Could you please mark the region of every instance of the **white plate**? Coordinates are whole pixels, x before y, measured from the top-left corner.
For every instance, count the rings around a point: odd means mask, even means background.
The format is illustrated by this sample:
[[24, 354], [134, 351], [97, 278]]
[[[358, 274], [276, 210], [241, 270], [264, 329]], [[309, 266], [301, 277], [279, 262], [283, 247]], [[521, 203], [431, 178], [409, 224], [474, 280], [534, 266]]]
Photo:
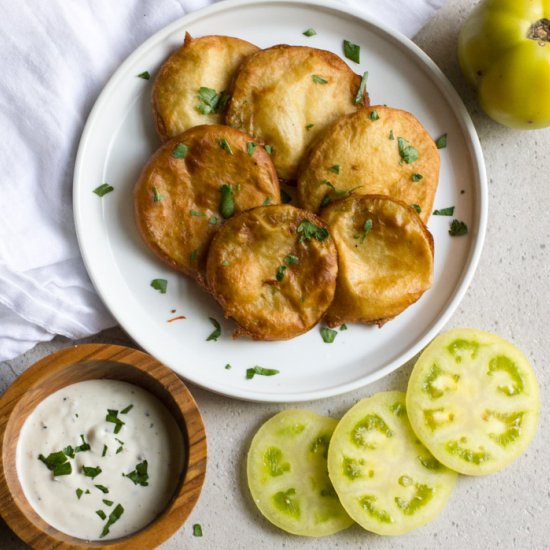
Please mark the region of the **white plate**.
[[[458, 95], [432, 61], [408, 39], [363, 15], [332, 1], [239, 0], [223, 2], [180, 19], [150, 38], [122, 64], [100, 95], [86, 125], [79, 148], [74, 177], [74, 211], [79, 242], [88, 272], [102, 299], [123, 328], [143, 348], [186, 379], [215, 392], [238, 398], [261, 401], [288, 402], [328, 397], [361, 387], [393, 371], [420, 351], [436, 335], [455, 310], [471, 280], [481, 252], [487, 218], [487, 189], [481, 148], [472, 123]], [[361, 45], [361, 64], [348, 63], [358, 73], [369, 70], [368, 90], [373, 104], [383, 103], [413, 112], [434, 137], [448, 132], [448, 148], [441, 150], [442, 166], [435, 208], [455, 206], [455, 216], [467, 223], [470, 232], [464, 238], [448, 236], [450, 217], [431, 217], [429, 227], [435, 238], [435, 285], [415, 304], [381, 329], [357, 325], [339, 333], [333, 344], [324, 344], [318, 327], [291, 341], [270, 343], [231, 339], [232, 321], [222, 321], [223, 335], [218, 342], [205, 340], [213, 329], [208, 318], [223, 319], [218, 305], [193, 282], [167, 269], [149, 253], [139, 236], [133, 219], [132, 190], [143, 164], [159, 144], [154, 131], [150, 109], [151, 82], [135, 77], [147, 69], [153, 75], [167, 55], [182, 43], [186, 30], [194, 36], [224, 34], [243, 38], [263, 47], [284, 43], [325, 48], [342, 56], [342, 38]], [[277, 376], [245, 378], [246, 369], [256, 365], [281, 370]], [[116, 190], [100, 199], [91, 191], [103, 182], [109, 182]], [[150, 287], [152, 278], [168, 279], [168, 291], [164, 296]], [[318, 34], [308, 39], [301, 33], [312, 26]], [[183, 314], [187, 319], [167, 323], [168, 318]]]

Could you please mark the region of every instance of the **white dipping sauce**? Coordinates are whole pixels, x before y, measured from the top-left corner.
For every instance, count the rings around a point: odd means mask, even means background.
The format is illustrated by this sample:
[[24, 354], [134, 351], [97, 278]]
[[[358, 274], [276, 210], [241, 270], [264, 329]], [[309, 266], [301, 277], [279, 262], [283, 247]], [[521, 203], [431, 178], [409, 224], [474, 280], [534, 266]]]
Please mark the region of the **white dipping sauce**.
[[[68, 386], [50, 395], [40, 403], [24, 423], [19, 438], [16, 455], [16, 468], [25, 496], [34, 509], [47, 523], [66, 534], [86, 540], [103, 540], [121, 537], [132, 533], [147, 525], [165, 508], [175, 491], [182, 472], [184, 451], [182, 435], [174, 419], [161, 402], [149, 392], [129, 383], [111, 380], [90, 380]], [[72, 474], [56, 476], [38, 457], [41, 453], [46, 458], [52, 453], [82, 445], [81, 433], [91, 449], [77, 452], [67, 461], [71, 464]], [[130, 474], [147, 460], [147, 487], [136, 483], [122, 474]], [[124, 510], [120, 517], [109, 526], [109, 533], [100, 537], [111, 515], [117, 508], [120, 504]], [[117, 417], [124, 423], [115, 435], [116, 423], [105, 421], [109, 409], [118, 411]], [[93, 479], [82, 472], [82, 466], [102, 469]], [[97, 509], [104, 512], [105, 520], [97, 514]], [[102, 492], [96, 484], [108, 489], [108, 493]], [[120, 412], [132, 405], [124, 415]], [[83, 492], [78, 499], [77, 488]], [[112, 501], [110, 506], [103, 500]]]

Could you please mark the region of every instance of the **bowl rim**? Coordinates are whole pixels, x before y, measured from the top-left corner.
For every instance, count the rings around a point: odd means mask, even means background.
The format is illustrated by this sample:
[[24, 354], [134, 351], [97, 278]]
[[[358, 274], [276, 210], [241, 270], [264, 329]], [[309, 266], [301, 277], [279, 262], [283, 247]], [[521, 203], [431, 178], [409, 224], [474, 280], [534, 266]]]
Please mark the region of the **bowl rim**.
[[[0, 398], [0, 516], [18, 537], [33, 548], [51, 548], [83, 550], [95, 547], [113, 550], [154, 548], [172, 536], [183, 524], [198, 501], [205, 480], [207, 460], [207, 444], [205, 426], [195, 400], [182, 380], [170, 369], [148, 354], [130, 347], [112, 344], [81, 344], [65, 348], [47, 356], [34, 363], [14, 381]], [[120, 363], [140, 373], [162, 387], [172, 400], [172, 408], [176, 407], [182, 419], [173, 418], [182, 432], [185, 450], [183, 475], [176, 492], [163, 512], [143, 528], [130, 535], [116, 539], [88, 541], [67, 535], [51, 526], [38, 514], [27, 500], [20, 484], [16, 482], [17, 497], [26, 504], [23, 508], [14, 496], [13, 484], [8, 481], [6, 471], [16, 469], [15, 462], [6, 464], [5, 457], [7, 453], [13, 453], [17, 446], [19, 431], [15, 442], [6, 438], [6, 431], [14, 411], [28, 392], [40, 386], [47, 393], [40, 400], [64, 387], [78, 382], [80, 380], [70, 380], [58, 387], [47, 388], [47, 383], [53, 376], [72, 366], [91, 361]], [[109, 379], [108, 376], [89, 376], [83, 376], [81, 381], [93, 379]], [[29, 512], [35, 516], [32, 521], [28, 516]], [[35, 403], [29, 414], [39, 404]], [[135, 380], [129, 381], [134, 384], [139, 385]], [[10, 477], [18, 478], [11, 473]]]

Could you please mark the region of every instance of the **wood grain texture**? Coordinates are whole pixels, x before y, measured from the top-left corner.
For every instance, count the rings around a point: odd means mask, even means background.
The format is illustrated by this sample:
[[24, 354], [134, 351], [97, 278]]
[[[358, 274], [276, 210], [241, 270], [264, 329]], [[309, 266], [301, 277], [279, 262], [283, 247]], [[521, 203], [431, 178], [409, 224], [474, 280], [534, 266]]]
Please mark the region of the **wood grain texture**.
[[[154, 548], [170, 537], [185, 521], [199, 498], [206, 472], [207, 448], [205, 428], [199, 411], [191, 394], [175, 373], [148, 355], [135, 349], [115, 345], [97, 344], [84, 344], [60, 351], [44, 358], [32, 366], [15, 381], [0, 399], [0, 514], [13, 531], [25, 542], [35, 549], [82, 549], [96, 547], [112, 549], [144, 550]], [[90, 379], [109, 379], [126, 381], [146, 389], [160, 400], [172, 414], [181, 430], [185, 448], [185, 464], [174, 497], [165, 510], [149, 525], [132, 535], [115, 540], [90, 542], [63, 534], [46, 523], [34, 510], [25, 498], [16, 470], [16, 448], [21, 427], [34, 408], [48, 395], [68, 385]]]

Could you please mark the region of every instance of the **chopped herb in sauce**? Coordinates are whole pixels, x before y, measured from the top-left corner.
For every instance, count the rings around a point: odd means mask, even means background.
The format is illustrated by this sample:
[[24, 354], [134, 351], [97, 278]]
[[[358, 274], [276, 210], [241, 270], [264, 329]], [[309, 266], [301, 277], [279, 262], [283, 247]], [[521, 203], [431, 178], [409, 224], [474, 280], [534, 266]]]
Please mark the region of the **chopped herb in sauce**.
[[332, 166], [329, 169], [329, 171], [336, 174], [340, 174], [340, 165], [337, 164]]
[[102, 520], [105, 520], [107, 517], [104, 511], [102, 510], [96, 510], [95, 514], [96, 513]]
[[115, 454], [118, 454], [122, 452], [123, 450], [123, 446], [119, 446], [116, 451]]
[[432, 214], [434, 215], [443, 216], [452, 216], [454, 213], [455, 206], [439, 209], [434, 210]]
[[343, 49], [345, 57], [356, 63], [360, 63], [360, 46], [351, 42], [347, 40], [343, 40]]
[[354, 99], [354, 104], [357, 104], [356, 105], [361, 103], [363, 99], [365, 91], [367, 79], [368, 79], [368, 71], [365, 71], [363, 75], [356, 95]]
[[327, 84], [328, 82], [329, 81], [325, 79], [318, 75], [314, 74], [313, 73], [312, 78], [313, 82], [317, 84]]
[[269, 205], [271, 203], [272, 199], [272, 197], [271, 196], [267, 197], [263, 202], [262, 205], [265, 206]]
[[109, 489], [105, 486], [100, 484], [96, 484], [95, 487], [103, 493], [105, 494], [109, 493]]
[[268, 376], [272, 376], [278, 374], [281, 372], [275, 369], [264, 368], [259, 366], [255, 366], [255, 367], [247, 369], [246, 374], [246, 379], [252, 379], [255, 375]]
[[103, 529], [101, 535], [100, 533], [100, 538], [102, 538], [110, 532], [110, 528], [115, 522], [119, 520], [121, 516], [124, 512], [124, 508], [121, 504], [117, 504], [115, 508], [110, 514], [107, 522]]
[[287, 267], [282, 265], [280, 266], [279, 266], [276, 272], [276, 280], [280, 282], [284, 279], [285, 273]]
[[70, 463], [67, 457], [63, 451], [57, 451], [59, 452], [50, 453], [46, 458], [43, 454], [39, 454], [38, 459], [45, 464], [48, 469], [53, 472], [54, 477], [64, 475], [68, 475], [72, 473], [72, 468]]
[[76, 495], [79, 500], [80, 500], [81, 497], [84, 492], [82, 489], [78, 488], [76, 490]]
[[153, 193], [153, 202], [160, 202], [162, 201], [164, 197], [160, 193], [157, 187], [155, 186], [154, 185], [152, 189]]
[[297, 231], [299, 235], [299, 242], [303, 243], [313, 238], [319, 241], [324, 241], [329, 235], [328, 228], [320, 227], [305, 219], [297, 226]]
[[411, 206], [419, 215], [421, 212], [421, 207], [417, 204], [411, 204]]
[[122, 414], [126, 414], [132, 409], [134, 405], [132, 404], [130, 404], [122, 410], [119, 412]]
[[308, 28], [307, 30], [303, 32], [303, 36], [304, 35], [308, 37], [311, 37], [316, 35], [317, 33], [315, 29], [313, 28]]
[[100, 197], [102, 197], [108, 193], [112, 192], [114, 189], [112, 186], [107, 183], [104, 183], [95, 189], [94, 188], [93, 192]]
[[218, 145], [230, 155], [233, 155], [233, 152], [231, 147], [229, 143], [226, 138], [222, 138], [218, 140]]
[[445, 133], [435, 140], [435, 142], [437, 149], [441, 149], [446, 148], [447, 144], [447, 134]]
[[153, 289], [157, 290], [162, 294], [166, 294], [167, 288], [167, 280], [165, 279], [155, 279], [151, 281], [150, 285]]
[[230, 217], [234, 214], [235, 208], [234, 194], [232, 186], [229, 184], [223, 184], [219, 189], [221, 194], [220, 203], [220, 212], [225, 220]]
[[108, 412], [106, 416], [106, 421], [115, 424], [114, 431], [115, 434], [118, 434], [123, 425], [125, 425], [125, 422], [124, 422], [118, 418], [118, 411], [116, 410], [108, 409]]
[[299, 259], [297, 256], [290, 254], [283, 259], [283, 261], [288, 265], [293, 265], [297, 263], [298, 263]]
[[462, 236], [467, 234], [468, 232], [468, 228], [466, 224], [460, 220], [454, 219], [451, 224], [450, 227], [449, 231], [449, 235], [454, 236]]
[[82, 443], [74, 449], [74, 453], [89, 451], [91, 449], [90, 445], [85, 439], [84, 435], [82, 434], [80, 435], [81, 441]]
[[369, 117], [371, 121], [376, 121], [380, 119], [379, 115], [377, 111], [374, 110], [369, 113]]
[[148, 472], [148, 466], [147, 459], [136, 465], [134, 470], [127, 474], [122, 474], [129, 479], [136, 485], [144, 486], [148, 486], [148, 481], [149, 477]]
[[145, 71], [137, 75], [138, 78], [141, 78], [145, 80], [149, 80], [150, 79], [150, 75], [149, 71]]
[[273, 147], [271, 145], [267, 144], [265, 144], [264, 147], [265, 151], [270, 155], [274, 154], [273, 153]]
[[81, 471], [86, 477], [89, 477], [93, 479], [99, 475], [101, 474], [102, 470], [100, 467], [94, 467], [82, 466]]
[[105, 505], [110, 506], [114, 505], [113, 504], [113, 501], [106, 499], [102, 499], [102, 501]]
[[221, 335], [221, 326], [219, 322], [215, 319], [211, 317], [209, 317], [210, 322], [211, 322], [215, 329], [207, 338], [206, 341], [218, 341], [218, 339]]
[[66, 456], [70, 458], [74, 458], [75, 454], [75, 449], [71, 446], [67, 446], [67, 447], [62, 450], [62, 451]]
[[232, 369], [232, 365], [228, 363], [229, 364], [226, 364], [224, 368], [227, 370], [228, 370]]
[[253, 156], [254, 153], [257, 147], [256, 143], [252, 142], [248, 142], [247, 145], [247, 152], [249, 156]]
[[419, 157], [418, 151], [414, 146], [410, 145], [408, 141], [401, 137], [398, 137], [398, 147], [400, 156], [403, 162], [410, 164], [416, 161]]
[[417, 173], [416, 173], [411, 176], [411, 180], [414, 182], [417, 182], [423, 179], [423, 176], [421, 174]]
[[326, 327], [324, 327], [320, 329], [321, 336], [325, 344], [326, 343], [333, 343], [337, 335], [337, 331]]
[[182, 159], [186, 157], [188, 150], [188, 146], [182, 143], [180, 143], [176, 145], [172, 151], [171, 156], [176, 159]]
[[108, 450], [108, 446], [105, 444], [104, 443], [103, 450], [101, 455], [102, 457], [106, 456], [106, 454]]
[[193, 536], [198, 537], [202, 537], [203, 535], [202, 528], [200, 524], [194, 524], [193, 527]]
[[204, 115], [214, 113], [222, 112], [225, 108], [230, 97], [229, 93], [225, 91], [220, 92], [219, 94], [213, 89], [206, 87], [199, 87], [198, 98], [200, 100], [200, 104], [196, 107], [199, 112]]

